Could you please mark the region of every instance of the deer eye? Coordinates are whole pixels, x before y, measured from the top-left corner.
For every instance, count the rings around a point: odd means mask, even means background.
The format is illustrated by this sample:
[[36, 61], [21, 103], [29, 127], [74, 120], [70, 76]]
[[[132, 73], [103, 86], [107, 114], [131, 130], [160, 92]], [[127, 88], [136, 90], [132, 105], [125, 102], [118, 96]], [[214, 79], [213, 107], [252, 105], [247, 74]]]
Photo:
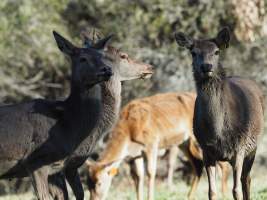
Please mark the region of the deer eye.
[[127, 55], [125, 54], [121, 54], [120, 56], [122, 59], [126, 59], [127, 57]]
[[96, 185], [97, 187], [101, 187], [102, 183], [101, 182], [97, 182]]
[[87, 59], [83, 57], [81, 57], [80, 60], [81, 63], [83, 63], [87, 62]]
[[216, 50], [215, 53], [215, 55], [219, 55], [220, 51], [219, 53], [219, 50]]

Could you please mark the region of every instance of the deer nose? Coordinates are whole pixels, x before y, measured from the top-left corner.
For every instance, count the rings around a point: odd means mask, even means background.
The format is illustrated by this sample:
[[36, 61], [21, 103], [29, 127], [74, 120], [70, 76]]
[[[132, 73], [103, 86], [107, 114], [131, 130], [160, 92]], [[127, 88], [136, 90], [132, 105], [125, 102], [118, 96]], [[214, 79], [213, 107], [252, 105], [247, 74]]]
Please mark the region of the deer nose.
[[212, 64], [202, 64], [201, 66], [201, 70], [204, 72], [211, 72], [212, 70]]
[[101, 68], [100, 71], [105, 72], [109, 71], [110, 70], [111, 70], [109, 67], [105, 66]]
[[147, 71], [152, 72], [153, 72], [153, 66], [148, 64], [147, 65]]
[[99, 74], [106, 76], [112, 76], [113, 75], [112, 70], [110, 67], [106, 66], [105, 66], [100, 69], [100, 73]]

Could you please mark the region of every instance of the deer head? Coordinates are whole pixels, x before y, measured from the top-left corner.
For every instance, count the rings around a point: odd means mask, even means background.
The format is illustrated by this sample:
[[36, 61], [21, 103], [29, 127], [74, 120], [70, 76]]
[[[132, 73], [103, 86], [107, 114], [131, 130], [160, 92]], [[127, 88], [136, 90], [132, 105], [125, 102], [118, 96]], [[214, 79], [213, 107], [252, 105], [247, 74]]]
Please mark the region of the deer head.
[[224, 74], [221, 66], [219, 62], [220, 52], [229, 46], [230, 38], [230, 33], [228, 28], [223, 28], [217, 35], [215, 38], [201, 40], [197, 40], [192, 38], [188, 36], [183, 33], [179, 32], [175, 34], [175, 38], [178, 45], [185, 47], [191, 52], [193, 63], [192, 62], [194, 75], [196, 80], [205, 80], [215, 78]]
[[75, 46], [70, 42], [62, 36], [55, 31], [52, 32], [56, 41], [59, 49], [65, 54], [70, 57], [72, 64], [72, 75], [71, 79], [72, 83], [75, 87], [84, 88], [89, 88], [94, 85], [103, 81], [107, 81], [111, 77], [112, 73], [111, 67], [104, 63], [103, 58], [103, 52], [107, 42], [97, 43], [98, 49], [92, 48], [79, 48]]
[[118, 171], [116, 167], [114, 167], [115, 162], [104, 164], [94, 162], [86, 161], [86, 164], [88, 168], [89, 173], [88, 178], [88, 186], [90, 193], [90, 200], [102, 200], [106, 199], [106, 196], [110, 187], [112, 179], [117, 173]]
[[[112, 72], [113, 70], [115, 76], [121, 81], [136, 79], [141, 78], [150, 78], [153, 73], [153, 68], [151, 65], [143, 63], [144, 62], [137, 61], [129, 57], [127, 53], [122, 52], [119, 50], [111, 46], [107, 45], [107, 46], [104, 51], [105, 53], [105, 59], [106, 63], [112, 66]], [[101, 43], [106, 41], [106, 38], [100, 39], [95, 45], [93, 40], [92, 40], [84, 34], [83, 35], [84, 45], [89, 48], [98, 48], [98, 44], [102, 44]], [[107, 37], [107, 38], [111, 38], [112, 36]]]

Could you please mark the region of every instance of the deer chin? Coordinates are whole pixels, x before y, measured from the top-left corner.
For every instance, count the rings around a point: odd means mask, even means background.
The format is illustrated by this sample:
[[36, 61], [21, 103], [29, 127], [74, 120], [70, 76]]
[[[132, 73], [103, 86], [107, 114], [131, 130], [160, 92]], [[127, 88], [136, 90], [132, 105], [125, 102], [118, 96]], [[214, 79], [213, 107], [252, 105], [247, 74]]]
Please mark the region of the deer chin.
[[213, 71], [208, 71], [206, 72], [202, 72], [203, 79], [204, 78], [212, 78], [213, 76]]
[[206, 76], [210, 77], [214, 74], [212, 73], [214, 72], [210, 71], [206, 73]]

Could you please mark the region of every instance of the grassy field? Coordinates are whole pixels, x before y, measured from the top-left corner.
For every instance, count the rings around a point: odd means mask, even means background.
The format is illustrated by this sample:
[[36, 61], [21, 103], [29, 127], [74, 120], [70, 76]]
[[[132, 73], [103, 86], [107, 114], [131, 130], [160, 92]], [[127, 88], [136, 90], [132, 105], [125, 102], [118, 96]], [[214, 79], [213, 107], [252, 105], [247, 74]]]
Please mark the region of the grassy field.
[[[183, 181], [176, 180], [174, 190], [170, 191], [167, 187], [165, 183], [158, 183], [156, 188], [155, 193], [156, 200], [181, 200], [186, 199], [189, 188]], [[266, 173], [262, 176], [258, 176], [253, 179], [252, 186], [252, 200], [267, 200], [267, 188]], [[135, 193], [133, 190], [133, 185], [129, 185], [129, 187], [125, 187], [125, 184], [122, 183], [116, 187], [111, 188], [110, 193], [109, 200], [132, 200], [136, 199], [135, 197]], [[208, 185], [206, 177], [201, 180], [201, 181], [199, 186], [197, 190], [196, 197], [197, 200], [205, 200], [209, 197], [207, 196], [208, 192]], [[225, 200], [232, 199], [231, 189], [232, 185], [232, 181], [229, 180], [228, 187], [228, 192], [225, 198], [221, 197], [220, 187], [220, 183], [218, 180], [218, 187], [219, 199], [223, 199]]]
[[[155, 194], [156, 200], [182, 200], [186, 199], [186, 195], [189, 188], [183, 181], [176, 180], [174, 189], [171, 191], [167, 188], [164, 182], [158, 182], [156, 186]], [[108, 200], [132, 200], [136, 199], [136, 198], [132, 182], [129, 178], [124, 178], [120, 177], [116, 177], [115, 183], [110, 190]], [[254, 176], [254, 172], [253, 174], [252, 189], [251, 187], [252, 195], [252, 200], [267, 200], [267, 187], [266, 174], [263, 170], [261, 174], [257, 171], [257, 176]], [[197, 190], [196, 197], [197, 200], [207, 200], [207, 193], [208, 189], [207, 180], [205, 176], [201, 181], [199, 186]], [[0, 197], [0, 200], [34, 200], [35, 198], [32, 193], [29, 193], [17, 195], [11, 195]], [[232, 199], [231, 192], [232, 181], [229, 180], [228, 187], [228, 192], [225, 198], [222, 198], [221, 193], [219, 192], [219, 199], [228, 200]], [[89, 199], [88, 191], [86, 191], [86, 195], [85, 199]], [[220, 191], [220, 187], [219, 186], [220, 183], [218, 179], [218, 191]], [[72, 194], [70, 199], [73, 199]]]
[[[256, 160], [252, 169], [251, 200], [267, 200], [267, 137], [267, 132], [261, 138], [259, 143]], [[127, 169], [127, 165], [123, 164], [119, 171], [119, 175], [114, 178], [112, 186], [109, 191], [107, 200], [135, 200], [136, 196], [133, 183], [129, 175], [129, 169]], [[157, 182], [155, 192], [155, 200], [182, 200], [186, 199], [189, 186], [185, 184], [186, 183], [179, 178], [180, 174], [176, 172], [175, 176], [176, 176], [174, 189], [171, 192], [167, 187], [165, 181], [161, 181], [157, 179]], [[208, 177], [204, 176], [201, 181], [197, 189], [196, 196], [196, 200], [208, 200], [208, 187], [207, 178]], [[37, 200], [32, 192], [28, 192], [23, 194], [0, 196], [0, 200]], [[222, 198], [220, 190], [220, 178], [217, 182], [217, 186], [218, 190], [219, 200], [228, 200], [233, 199], [231, 194], [232, 182], [232, 176], [230, 176], [228, 182], [228, 192], [225, 198]], [[158, 172], [166, 170], [166, 165], [165, 161], [159, 161], [162, 165], [158, 167]], [[89, 193], [85, 186], [85, 199], [89, 200]], [[74, 200], [73, 194], [70, 194], [70, 199]]]

